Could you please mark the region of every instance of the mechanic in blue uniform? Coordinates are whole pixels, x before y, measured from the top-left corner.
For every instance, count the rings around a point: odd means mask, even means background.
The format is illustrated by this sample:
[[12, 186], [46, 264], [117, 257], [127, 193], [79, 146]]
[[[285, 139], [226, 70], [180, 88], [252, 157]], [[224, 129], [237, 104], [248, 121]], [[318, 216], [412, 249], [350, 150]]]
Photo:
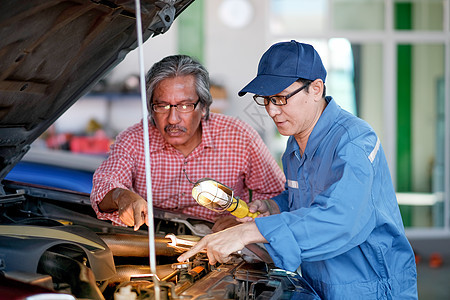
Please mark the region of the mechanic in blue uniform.
[[272, 199], [251, 202], [250, 211], [260, 211], [261, 215], [253, 221], [249, 216], [240, 220], [244, 223], [205, 237], [189, 251], [178, 258], [183, 261], [205, 248], [211, 264], [228, 262], [230, 254], [251, 243], [263, 243], [277, 267], [290, 271], [300, 270], [302, 275], [323, 299], [417, 299], [417, 279], [414, 253], [406, 237], [385, 155], [379, 139], [373, 129], [364, 121], [340, 108], [333, 98], [325, 95], [325, 85], [326, 71], [318, 54], [311, 45], [291, 41], [274, 44], [263, 55], [259, 64], [257, 77], [239, 92], [240, 97], [248, 92], [255, 94], [253, 98], [259, 105], [263, 105], [282, 135], [289, 136], [282, 162], [287, 181], [285, 191]]

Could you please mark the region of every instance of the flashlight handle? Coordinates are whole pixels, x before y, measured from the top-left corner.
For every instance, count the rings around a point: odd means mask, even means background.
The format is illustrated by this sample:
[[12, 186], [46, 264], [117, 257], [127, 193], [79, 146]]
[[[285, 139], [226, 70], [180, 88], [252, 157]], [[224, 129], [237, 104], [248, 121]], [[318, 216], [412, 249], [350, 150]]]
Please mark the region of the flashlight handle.
[[247, 216], [254, 218], [255, 218], [261, 213], [258, 211], [254, 213], [248, 212]]
[[246, 202], [243, 201], [237, 197], [233, 197], [232, 204], [229, 208], [227, 208], [231, 213], [233, 215], [239, 218], [250, 217], [255, 218], [261, 213], [259, 212], [251, 213], [248, 206]]

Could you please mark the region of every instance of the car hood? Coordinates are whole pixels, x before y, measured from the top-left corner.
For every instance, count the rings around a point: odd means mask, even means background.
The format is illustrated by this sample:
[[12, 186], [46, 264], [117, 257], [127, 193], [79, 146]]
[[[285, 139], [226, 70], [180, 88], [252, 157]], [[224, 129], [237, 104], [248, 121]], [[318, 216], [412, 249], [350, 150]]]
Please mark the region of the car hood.
[[[62, 0], [1, 0], [0, 5], [0, 180], [4, 179], [6, 175], [30, 148], [30, 144], [37, 138], [74, 103], [85, 94], [132, 50], [137, 47], [135, 8], [134, 0], [72, 0], [68, 1]], [[167, 31], [175, 18], [194, 0], [141, 0], [141, 10], [144, 40]]]

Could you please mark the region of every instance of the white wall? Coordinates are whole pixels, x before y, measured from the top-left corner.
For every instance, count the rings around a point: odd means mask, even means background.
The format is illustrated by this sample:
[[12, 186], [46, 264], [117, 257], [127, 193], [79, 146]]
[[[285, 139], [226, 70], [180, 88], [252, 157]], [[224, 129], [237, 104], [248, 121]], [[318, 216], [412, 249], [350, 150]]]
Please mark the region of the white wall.
[[268, 0], [249, 0], [252, 10], [252, 15], [247, 25], [243, 27], [237, 27], [228, 26], [221, 19], [220, 15], [225, 1], [219, 0], [207, 0], [205, 10], [206, 14], [205, 27], [205, 64], [209, 71], [212, 82], [222, 85], [227, 89], [229, 105], [225, 113], [236, 117], [250, 124], [259, 132], [274, 155], [279, 157], [280, 147], [284, 149], [284, 142], [278, 143], [272, 140], [276, 128], [271, 119], [267, 114], [264, 108], [256, 105], [249, 94], [241, 98], [236, 94], [256, 76], [258, 63], [262, 55], [271, 44], [267, 30]]
[[248, 123], [257, 130], [276, 159], [280, 158], [285, 146], [286, 139], [280, 137], [274, 124], [264, 108], [255, 104], [250, 94], [240, 97], [236, 94], [256, 76], [258, 64], [262, 55], [272, 43], [268, 29], [268, 22], [269, 0], [247, 0], [252, 8], [252, 16], [246, 27], [236, 28], [228, 26], [221, 20], [220, 15], [221, 5], [226, 1], [218, 0], [208, 0], [206, 6], [206, 24], [205, 29], [206, 41], [206, 64], [210, 72], [212, 81], [223, 85], [227, 89], [229, 105], [225, 113], [236, 117]]

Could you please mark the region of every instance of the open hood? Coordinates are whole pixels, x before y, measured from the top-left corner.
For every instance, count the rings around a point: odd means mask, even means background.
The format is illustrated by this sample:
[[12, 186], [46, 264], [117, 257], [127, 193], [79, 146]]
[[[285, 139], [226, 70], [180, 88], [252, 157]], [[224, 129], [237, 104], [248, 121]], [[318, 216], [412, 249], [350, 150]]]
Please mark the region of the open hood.
[[[135, 0], [26, 0], [1, 0], [0, 5], [0, 179], [1, 181], [29, 149], [32, 142], [36, 139], [71, 106], [126, 56], [129, 52], [137, 47], [135, 8]], [[141, 8], [144, 40], [167, 31], [176, 17], [195, 0], [141, 0]]]

